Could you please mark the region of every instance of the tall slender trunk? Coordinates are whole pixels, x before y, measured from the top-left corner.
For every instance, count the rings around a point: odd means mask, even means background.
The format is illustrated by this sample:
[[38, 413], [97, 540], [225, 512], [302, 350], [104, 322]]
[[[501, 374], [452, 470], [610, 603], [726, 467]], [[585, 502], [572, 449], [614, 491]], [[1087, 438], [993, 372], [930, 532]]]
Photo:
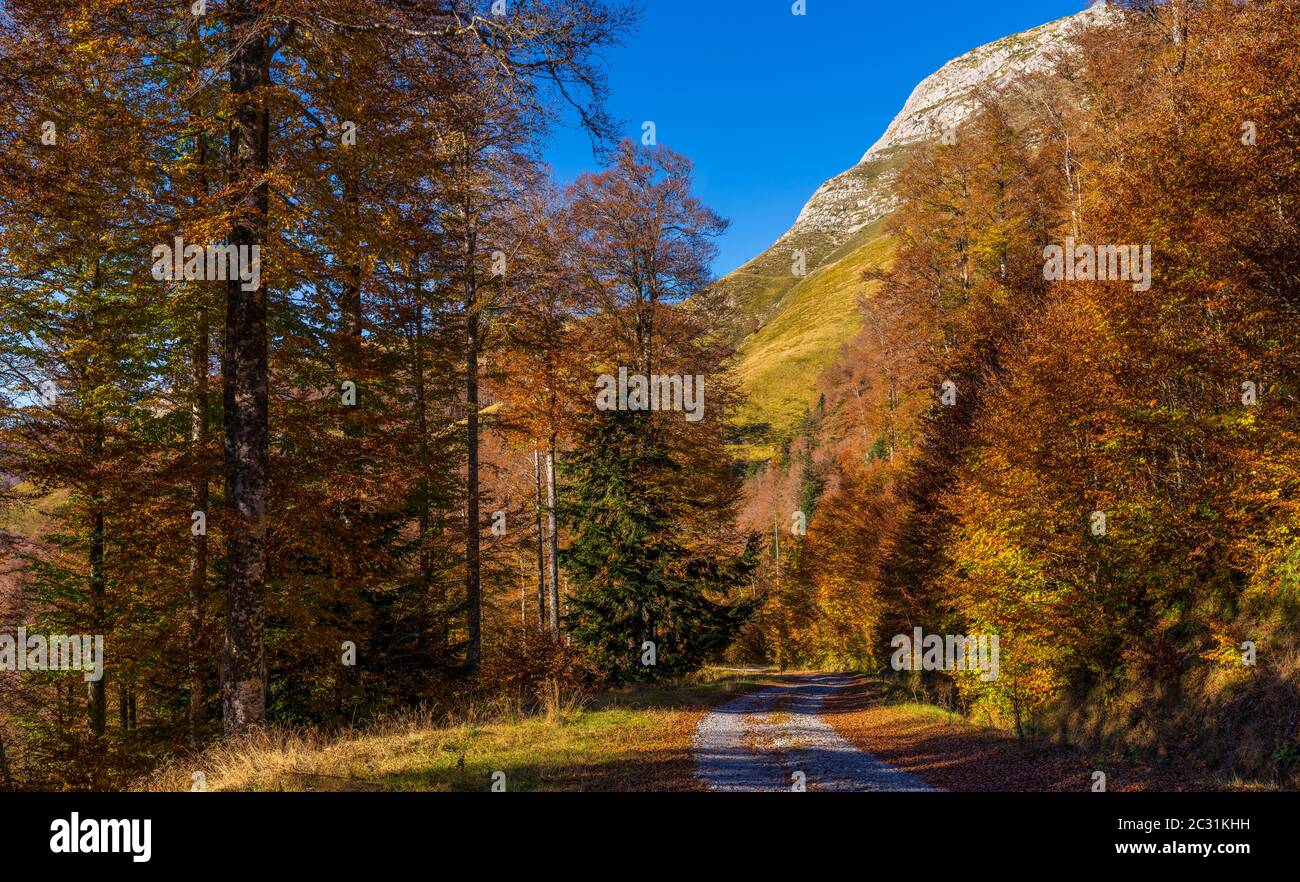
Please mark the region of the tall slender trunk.
[[521, 617], [521, 628], [525, 628], [527, 623], [526, 602], [527, 593], [523, 562], [520, 556], [516, 555], [519, 569], [520, 589]]
[[[222, 670], [224, 730], [231, 735], [265, 721], [267, 678], [264, 639], [264, 598], [266, 570], [268, 427], [268, 365], [265, 288], [245, 292], [237, 277], [227, 284], [227, 309], [222, 360], [227, 497], [233, 509], [227, 536], [227, 616]], [[257, 4], [249, 0], [231, 0], [227, 13], [230, 24], [228, 72], [231, 92], [236, 100], [229, 136], [231, 185], [242, 201], [229, 238], [242, 255], [263, 242], [268, 210], [268, 192], [265, 176], [269, 162], [269, 113], [261, 98], [248, 94], [269, 84], [270, 47]]]
[[558, 638], [560, 631], [560, 592], [558, 566], [558, 535], [556, 511], [555, 456], [555, 438], [553, 434], [550, 439], [546, 460], [547, 498], [547, 516], [550, 551], [550, 605], [549, 616], [551, 633]]
[[124, 737], [134, 732], [134, 690], [121, 676], [118, 688], [119, 712], [119, 727]]
[[[355, 371], [359, 366], [363, 319], [362, 282], [363, 269], [360, 260], [358, 241], [361, 229], [358, 157], [357, 146], [340, 145], [335, 154], [339, 161], [337, 171], [340, 182], [345, 221], [342, 225], [339, 258], [344, 270], [340, 309], [345, 337], [342, 362], [347, 370]], [[356, 120], [360, 117], [354, 106], [342, 108], [348, 119]], [[345, 58], [344, 77], [350, 72]], [[350, 376], [346, 378], [359, 382], [360, 377]]]
[[[343, 331], [346, 336], [344, 362], [346, 369], [356, 374], [361, 366], [361, 353], [364, 322], [362, 291], [362, 266], [351, 258], [346, 266], [341, 299]], [[355, 187], [348, 187], [344, 193], [354, 225], [359, 223], [359, 211]], [[349, 252], [354, 251], [356, 247], [347, 242], [344, 247]], [[360, 377], [348, 375], [347, 379], [360, 383]]]
[[[91, 611], [91, 632], [96, 635], [105, 633], [105, 611], [106, 588], [105, 559], [105, 521], [101, 506], [104, 502], [98, 496], [92, 501], [96, 509], [92, 516], [88, 555]], [[94, 735], [101, 736], [105, 733], [107, 708], [106, 680], [102, 678], [87, 684], [87, 703], [88, 725]], [[96, 457], [102, 446], [102, 435], [97, 432], [95, 445]]]
[[[88, 555], [89, 581], [89, 597], [91, 609], [91, 634], [102, 634], [106, 632], [105, 520], [104, 515], [105, 502], [97, 480], [91, 501], [92, 506]], [[90, 731], [97, 736], [103, 736], [106, 726], [107, 699], [105, 681], [102, 677], [96, 681], [88, 683], [87, 709]], [[90, 461], [96, 463], [102, 460], [104, 441], [104, 422], [102, 413], [96, 415], [95, 426], [90, 443]], [[93, 273], [92, 286], [97, 289], [101, 286], [101, 267], [97, 258]]]
[[[208, 538], [205, 530], [197, 536], [191, 530], [187, 586], [190, 636], [188, 674], [189, 680], [188, 720], [190, 746], [199, 748], [206, 702], [204, 670], [206, 665], [206, 605], [208, 558]], [[200, 302], [196, 311], [196, 325], [191, 356], [194, 388], [191, 406], [190, 449], [190, 491], [192, 510], [206, 513], [209, 505], [209, 486], [205, 455], [209, 437], [208, 397], [209, 323], [206, 306]]]
[[543, 524], [543, 507], [540, 450], [534, 449], [536, 540], [537, 590], [539, 629], [545, 630], [547, 626], [545, 547], [545, 536]]
[[[202, 288], [198, 295], [191, 353], [191, 370], [194, 387], [191, 405], [189, 463], [191, 510], [207, 514], [210, 498], [206, 453], [209, 440], [208, 388], [210, 351], [210, 327], [206, 300], [208, 292]], [[189, 686], [188, 711], [189, 745], [196, 749], [200, 746], [206, 701], [204, 672], [206, 664], [206, 602], [209, 547], [206, 529], [197, 535], [191, 530], [187, 584], [190, 637], [188, 670]], [[196, 132], [201, 194], [206, 197], [209, 191], [207, 168], [207, 136], [200, 130]]]
[[[364, 365], [363, 338], [364, 316], [362, 291], [363, 271], [357, 253], [356, 231], [360, 229], [360, 202], [355, 164], [352, 160], [356, 148], [344, 148], [345, 152], [340, 174], [342, 189], [342, 197], [346, 219], [338, 247], [340, 263], [344, 266], [340, 306], [341, 337], [337, 354], [337, 362], [342, 372], [342, 380], [354, 382], [360, 393]], [[361, 410], [357, 407], [343, 408], [343, 430], [346, 435], [354, 437], [361, 433]], [[355, 498], [345, 502], [344, 513], [346, 519], [351, 525], [360, 513]]]
[[636, 302], [636, 333], [638, 350], [639, 366], [648, 383], [652, 372], [654, 323], [657, 295], [653, 289], [646, 290], [642, 284], [642, 289], [638, 294]]
[[[359, 202], [353, 148], [345, 148], [339, 173], [345, 217], [337, 255], [344, 269], [340, 306], [340, 334], [334, 354], [341, 374], [338, 389], [342, 390], [342, 382], [351, 381], [359, 403], [364, 374], [362, 268], [358, 261], [355, 231], [359, 229]], [[350, 460], [363, 456], [363, 410], [354, 403], [350, 406], [342, 406], [339, 413], [345, 456]], [[359, 536], [363, 530], [363, 514], [359, 496], [353, 491], [339, 502], [336, 515], [351, 536]], [[343, 713], [345, 698], [357, 689], [356, 669], [348, 666], [335, 666], [335, 711], [341, 717]], [[365, 546], [349, 541], [345, 547], [356, 552], [348, 555], [334, 570], [336, 577], [355, 580], [363, 569]]]
[[465, 665], [473, 670], [479, 664], [481, 653], [481, 618], [480, 550], [479, 403], [478, 380], [480, 333], [477, 297], [477, 283], [474, 256], [476, 243], [473, 229], [469, 227], [465, 242], [465, 260], [464, 303], [466, 315], [466, 349], [467, 465], [466, 558], [466, 594], [468, 639]]
[[440, 581], [435, 591], [433, 576], [433, 556], [430, 544], [432, 522], [431, 511], [431, 490], [428, 478], [430, 463], [430, 448], [428, 438], [427, 389], [425, 373], [425, 351], [424, 308], [421, 298], [422, 289], [418, 254], [414, 261], [412, 301], [415, 311], [415, 337], [414, 368], [419, 467], [420, 471], [418, 509], [419, 561], [421, 600], [429, 605], [431, 630], [434, 647], [440, 654], [445, 651], [447, 638], [444, 607], [445, 599]]
[[[105, 559], [105, 521], [102, 509], [102, 499], [96, 498], [94, 502], [96, 509], [92, 516], [89, 552], [91, 619], [92, 634], [101, 634], [105, 633], [105, 610], [106, 588]], [[105, 679], [101, 678], [88, 684], [88, 715], [91, 732], [99, 737], [105, 733], [107, 705]], [[102, 434], [97, 432], [95, 446], [97, 450], [102, 448]]]
[[896, 389], [892, 370], [889, 375], [888, 400], [888, 460], [891, 464], [894, 460], [896, 435], [895, 431]]

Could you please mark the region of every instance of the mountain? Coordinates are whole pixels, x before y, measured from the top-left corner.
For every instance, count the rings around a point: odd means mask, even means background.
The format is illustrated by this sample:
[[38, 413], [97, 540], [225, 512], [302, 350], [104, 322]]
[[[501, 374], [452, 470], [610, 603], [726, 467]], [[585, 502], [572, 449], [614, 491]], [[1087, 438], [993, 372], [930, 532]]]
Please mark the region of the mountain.
[[[739, 418], [749, 459], [767, 459], [797, 431], [803, 414], [815, 404], [815, 384], [819, 374], [833, 362], [840, 348], [862, 327], [859, 298], [870, 297], [873, 286], [862, 280], [863, 271], [885, 265], [892, 250], [881, 223], [894, 206], [893, 180], [910, 146], [939, 136], [968, 117], [975, 107], [974, 92], [982, 86], [996, 87], [1014, 77], [1051, 66], [1054, 53], [1065, 47], [1076, 29], [1101, 24], [1115, 11], [1100, 3], [1080, 13], [989, 43], [950, 61], [919, 84], [888, 128], [855, 165], [826, 182], [813, 194], [790, 229], [768, 249], [720, 281], [714, 295], [723, 297], [735, 318], [728, 330], [738, 347], [737, 374], [750, 400]], [[794, 265], [802, 251], [805, 274], [797, 276]]]

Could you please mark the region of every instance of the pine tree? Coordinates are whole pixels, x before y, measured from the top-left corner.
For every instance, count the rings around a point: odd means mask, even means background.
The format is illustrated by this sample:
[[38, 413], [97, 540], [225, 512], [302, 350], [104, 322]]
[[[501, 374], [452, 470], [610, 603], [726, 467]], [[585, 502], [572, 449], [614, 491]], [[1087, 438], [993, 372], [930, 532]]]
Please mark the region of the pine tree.
[[741, 555], [729, 558], [690, 552], [675, 533], [674, 504], [671, 483], [681, 471], [662, 444], [648, 439], [639, 414], [612, 412], [595, 417], [584, 429], [578, 448], [561, 470], [568, 478], [562, 511], [570, 527], [572, 539], [560, 558], [574, 584], [566, 625], [591, 662], [615, 682], [661, 680], [689, 674], [727, 646], [754, 609], [751, 601], [733, 599], [734, 590], [745, 583], [756, 564], [758, 540], [753, 536]]

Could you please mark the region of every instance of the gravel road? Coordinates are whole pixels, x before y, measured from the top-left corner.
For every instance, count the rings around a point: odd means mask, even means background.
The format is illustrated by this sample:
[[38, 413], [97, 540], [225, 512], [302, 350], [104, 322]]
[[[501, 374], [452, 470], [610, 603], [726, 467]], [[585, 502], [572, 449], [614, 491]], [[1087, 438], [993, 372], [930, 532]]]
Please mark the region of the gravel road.
[[765, 687], [727, 702], [703, 717], [692, 741], [699, 779], [712, 791], [790, 791], [802, 788], [811, 791], [923, 791], [936, 790], [914, 775], [884, 763], [845, 740], [821, 717], [824, 699], [853, 681], [852, 675], [812, 674], [786, 676], [781, 686]]

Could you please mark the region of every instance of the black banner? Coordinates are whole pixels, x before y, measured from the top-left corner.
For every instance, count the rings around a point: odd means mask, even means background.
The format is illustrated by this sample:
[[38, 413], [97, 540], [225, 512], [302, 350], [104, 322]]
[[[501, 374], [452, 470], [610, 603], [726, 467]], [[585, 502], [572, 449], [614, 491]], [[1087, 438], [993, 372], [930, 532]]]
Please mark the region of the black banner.
[[963, 855], [1007, 862], [1032, 853], [1067, 867], [1132, 862], [1227, 866], [1254, 858], [1283, 859], [1295, 846], [1284, 849], [1284, 831], [1293, 830], [1297, 798], [1289, 793], [1191, 794], [1011, 794], [885, 793], [840, 794], [835, 797], [679, 794], [509, 796], [423, 793], [273, 794], [28, 794], [0, 794], [4, 822], [3, 852], [11, 868], [34, 863], [50, 867], [107, 868], [126, 873], [228, 867], [388, 871], [436, 858], [433, 871], [450, 870], [449, 860], [483, 861], [492, 871], [513, 866], [535, 869], [540, 854], [592, 866], [604, 856], [626, 871], [629, 853], [697, 863], [819, 861], [832, 853], [866, 869], [876, 859], [938, 861]]

